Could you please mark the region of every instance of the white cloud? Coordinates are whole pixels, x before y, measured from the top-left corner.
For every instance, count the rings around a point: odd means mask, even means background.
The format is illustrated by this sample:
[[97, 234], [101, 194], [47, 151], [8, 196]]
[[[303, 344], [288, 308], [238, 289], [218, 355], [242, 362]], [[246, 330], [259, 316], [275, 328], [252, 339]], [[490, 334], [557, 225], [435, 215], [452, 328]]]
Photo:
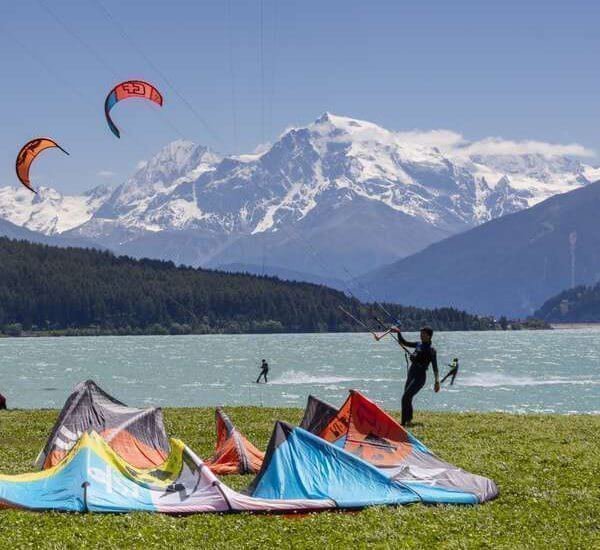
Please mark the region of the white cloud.
[[451, 130], [441, 129], [436, 130], [424, 131], [417, 130], [397, 132], [396, 135], [400, 141], [419, 145], [436, 147], [442, 150], [450, 150], [467, 142], [461, 134]]
[[144, 160], [140, 160], [136, 165], [136, 170], [140, 170], [146, 167], [148, 163], [148, 162]]
[[272, 147], [272, 143], [268, 142], [264, 143], [262, 143], [256, 146], [252, 153], [254, 155], [259, 155], [259, 156], [265, 153]]
[[111, 178], [117, 175], [116, 173], [108, 170], [101, 170], [97, 172], [97, 176], [104, 178]]
[[477, 155], [510, 155], [537, 154], [547, 157], [565, 156], [584, 157], [596, 157], [596, 152], [578, 143], [561, 144], [530, 140], [514, 141], [496, 137], [491, 137], [472, 142], [468, 142], [462, 134], [447, 129], [438, 129], [436, 130], [424, 131], [416, 130], [396, 133], [399, 141], [419, 145], [436, 147], [445, 153], [464, 156]]
[[260, 144], [256, 147], [252, 153], [248, 154], [243, 154], [233, 155], [232, 157], [239, 161], [244, 162], [253, 162], [257, 160], [264, 154], [269, 151], [272, 146], [273, 145], [269, 142]]
[[547, 157], [564, 156], [591, 157], [595, 156], [595, 152], [577, 143], [565, 144], [559, 144], [530, 140], [518, 141], [504, 140], [500, 138], [488, 138], [468, 144], [464, 149], [470, 154], [495, 155], [538, 154]]

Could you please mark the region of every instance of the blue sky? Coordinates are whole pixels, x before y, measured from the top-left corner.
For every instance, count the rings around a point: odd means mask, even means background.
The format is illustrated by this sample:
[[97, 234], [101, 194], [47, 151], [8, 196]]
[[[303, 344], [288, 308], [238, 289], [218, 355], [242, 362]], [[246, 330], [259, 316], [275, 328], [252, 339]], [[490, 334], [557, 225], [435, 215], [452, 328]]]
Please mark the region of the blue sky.
[[[137, 163], [173, 139], [184, 138], [208, 145], [221, 152], [251, 152], [262, 142], [274, 140], [287, 126], [309, 123], [325, 111], [369, 120], [395, 130], [448, 128], [472, 139], [495, 136], [563, 143], [578, 143], [600, 152], [600, 2], [589, 0], [549, 1], [392, 1], [174, 0], [6, 0], [0, 3], [0, 58], [2, 81], [0, 145], [0, 185], [16, 185], [13, 163], [20, 144], [40, 134], [53, 137], [72, 153], [70, 158], [49, 151], [31, 173], [38, 185], [51, 185], [64, 192], [79, 192], [101, 183], [118, 184], [134, 170]], [[103, 119], [103, 99], [116, 81], [140, 77], [155, 83], [165, 94], [163, 111], [135, 102], [116, 106], [114, 116], [124, 135], [120, 141], [111, 136]], [[108, 18], [102, 10], [103, 4], [115, 19]]]

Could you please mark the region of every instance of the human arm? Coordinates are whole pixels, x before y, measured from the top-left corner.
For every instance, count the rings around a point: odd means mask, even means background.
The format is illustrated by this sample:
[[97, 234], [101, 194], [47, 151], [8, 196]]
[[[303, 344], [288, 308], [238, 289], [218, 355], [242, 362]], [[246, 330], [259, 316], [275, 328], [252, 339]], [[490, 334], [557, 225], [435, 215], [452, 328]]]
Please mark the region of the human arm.
[[440, 387], [439, 372], [437, 361], [437, 355], [436, 350], [432, 349], [431, 361], [432, 367], [434, 374], [435, 379], [434, 384], [434, 390], [436, 393], [440, 391]]
[[397, 335], [397, 339], [400, 346], [405, 347], [412, 348], [416, 348], [418, 344], [418, 342], [413, 342], [405, 340], [401, 333], [401, 331], [399, 327], [392, 327], [389, 332], [394, 333]]

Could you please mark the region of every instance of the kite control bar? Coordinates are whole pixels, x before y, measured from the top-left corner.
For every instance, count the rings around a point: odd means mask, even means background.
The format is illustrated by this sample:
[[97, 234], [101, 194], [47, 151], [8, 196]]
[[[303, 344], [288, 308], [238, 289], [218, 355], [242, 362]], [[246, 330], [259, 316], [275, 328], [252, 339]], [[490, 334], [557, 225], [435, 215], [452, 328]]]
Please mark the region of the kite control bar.
[[[338, 305], [339, 309], [358, 324], [364, 328], [373, 335], [376, 341], [380, 341], [384, 337], [389, 334], [393, 334], [393, 328], [387, 329], [380, 319], [374, 316], [375, 321], [386, 331], [383, 334], [379, 335], [375, 332], [368, 326], [366, 324], [343, 307], [344, 306]], [[404, 351], [407, 369], [409, 365], [409, 360], [410, 352], [402, 343], [398, 334], [395, 339]]]
[[[339, 309], [343, 312], [350, 318], [365, 329], [372, 334], [376, 341], [379, 341], [386, 336], [393, 333], [393, 328], [387, 329], [377, 317], [373, 317], [383, 329], [385, 331], [381, 334], [378, 334], [368, 326], [362, 321], [342, 306], [338, 305]], [[398, 341], [400, 343], [399, 338]], [[404, 346], [400, 345], [404, 348]]]

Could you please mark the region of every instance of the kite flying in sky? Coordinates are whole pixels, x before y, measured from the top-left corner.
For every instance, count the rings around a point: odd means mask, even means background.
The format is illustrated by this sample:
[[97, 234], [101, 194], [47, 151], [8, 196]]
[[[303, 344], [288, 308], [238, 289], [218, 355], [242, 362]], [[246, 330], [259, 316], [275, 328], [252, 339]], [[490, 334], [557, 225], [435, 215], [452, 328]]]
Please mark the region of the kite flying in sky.
[[160, 92], [151, 84], [140, 80], [133, 80], [120, 83], [113, 88], [106, 98], [105, 103], [105, 114], [108, 125], [114, 135], [120, 139], [120, 131], [111, 119], [110, 112], [113, 106], [120, 101], [129, 98], [141, 98], [149, 100], [160, 106], [163, 106], [163, 98]]
[[37, 194], [37, 191], [32, 187], [29, 176], [30, 166], [39, 154], [46, 149], [51, 148], [57, 148], [67, 155], [70, 154], [53, 140], [49, 138], [35, 138], [24, 145], [21, 150], [20, 150], [16, 160], [16, 170], [17, 176], [21, 183], [31, 191]]

